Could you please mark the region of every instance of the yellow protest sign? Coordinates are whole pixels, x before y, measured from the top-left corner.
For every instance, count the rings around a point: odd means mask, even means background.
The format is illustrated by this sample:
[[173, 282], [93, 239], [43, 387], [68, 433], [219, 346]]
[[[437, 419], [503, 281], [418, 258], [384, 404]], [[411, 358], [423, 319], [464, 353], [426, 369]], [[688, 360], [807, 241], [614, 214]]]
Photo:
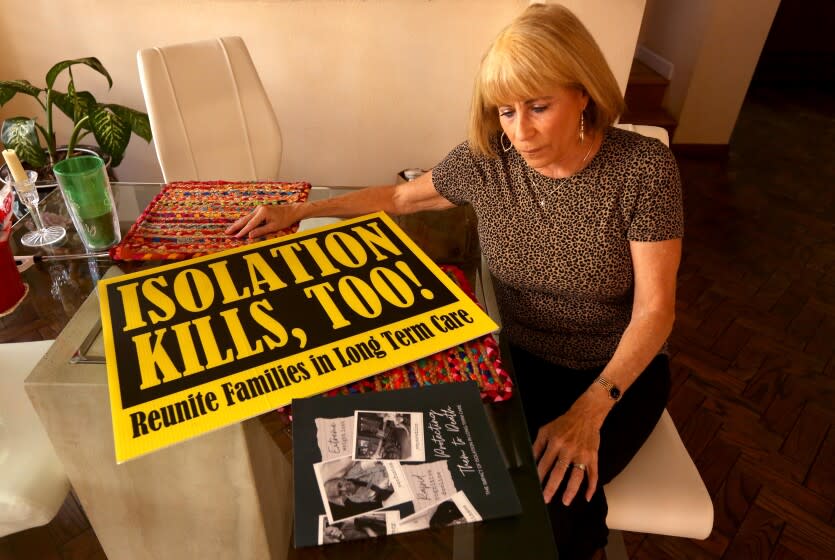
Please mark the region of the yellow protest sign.
[[99, 291], [117, 463], [122, 462], [285, 405], [293, 399], [313, 395], [421, 358], [495, 330], [496, 324], [434, 264], [383, 212], [320, 228], [101, 281]]

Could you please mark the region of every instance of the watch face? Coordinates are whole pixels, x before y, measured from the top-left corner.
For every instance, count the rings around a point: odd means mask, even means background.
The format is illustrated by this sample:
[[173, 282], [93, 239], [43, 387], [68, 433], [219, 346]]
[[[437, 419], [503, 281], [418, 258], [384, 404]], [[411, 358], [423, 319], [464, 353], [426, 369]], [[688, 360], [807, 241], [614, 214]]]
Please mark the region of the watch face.
[[621, 397], [621, 391], [616, 387], [612, 387], [610, 390], [610, 395], [612, 399], [617, 400]]

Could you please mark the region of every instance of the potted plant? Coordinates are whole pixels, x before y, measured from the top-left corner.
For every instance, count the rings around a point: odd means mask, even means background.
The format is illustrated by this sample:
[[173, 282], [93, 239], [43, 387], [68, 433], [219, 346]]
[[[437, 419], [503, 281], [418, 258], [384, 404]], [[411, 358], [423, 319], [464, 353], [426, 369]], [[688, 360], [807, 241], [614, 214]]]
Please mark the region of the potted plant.
[[[88, 66], [106, 78], [108, 86], [112, 88], [112, 77], [96, 57], [88, 57], [58, 62], [46, 74], [45, 87], [40, 88], [25, 80], [0, 81], [0, 108], [19, 93], [31, 96], [37, 100], [44, 112], [42, 123], [33, 118], [21, 116], [5, 119], [0, 130], [0, 139], [7, 148], [13, 148], [21, 160], [31, 168], [39, 172], [39, 177], [47, 178], [52, 176], [52, 165], [65, 157], [71, 157], [78, 152], [80, 141], [92, 133], [98, 146], [99, 155], [114, 168], [120, 164], [133, 133], [150, 142], [152, 136], [148, 114], [120, 105], [99, 103], [89, 91], [78, 91], [74, 80], [73, 67], [77, 65]], [[59, 147], [54, 130], [55, 107], [72, 120], [73, 126], [65, 148]], [[65, 92], [55, 89], [56, 79], [66, 71], [69, 77]]]

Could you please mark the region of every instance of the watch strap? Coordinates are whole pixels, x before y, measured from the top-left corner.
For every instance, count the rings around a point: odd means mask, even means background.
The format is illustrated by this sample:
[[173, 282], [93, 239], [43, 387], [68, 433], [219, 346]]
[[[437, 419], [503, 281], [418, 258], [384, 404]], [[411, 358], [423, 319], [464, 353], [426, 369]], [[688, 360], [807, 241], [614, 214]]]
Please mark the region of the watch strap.
[[609, 395], [610, 398], [616, 401], [620, 399], [621, 395], [621, 391], [619, 389], [614, 383], [602, 376], [598, 376], [595, 381], [597, 383], [604, 387]]

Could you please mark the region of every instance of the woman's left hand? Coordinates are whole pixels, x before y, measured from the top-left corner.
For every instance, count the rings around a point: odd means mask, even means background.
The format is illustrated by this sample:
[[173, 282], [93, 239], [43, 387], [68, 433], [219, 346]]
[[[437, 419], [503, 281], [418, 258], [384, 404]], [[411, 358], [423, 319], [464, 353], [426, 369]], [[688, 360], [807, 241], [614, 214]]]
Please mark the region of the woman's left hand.
[[567, 506], [572, 502], [580, 487], [584, 476], [588, 476], [588, 485], [585, 497], [588, 502], [596, 490], [598, 478], [598, 451], [600, 443], [600, 426], [603, 420], [597, 421], [594, 414], [578, 400], [566, 413], [540, 428], [533, 446], [534, 457], [538, 459], [537, 469], [541, 483], [547, 479], [543, 492], [544, 501], [549, 504], [567, 473], [569, 477], [561, 502]]

